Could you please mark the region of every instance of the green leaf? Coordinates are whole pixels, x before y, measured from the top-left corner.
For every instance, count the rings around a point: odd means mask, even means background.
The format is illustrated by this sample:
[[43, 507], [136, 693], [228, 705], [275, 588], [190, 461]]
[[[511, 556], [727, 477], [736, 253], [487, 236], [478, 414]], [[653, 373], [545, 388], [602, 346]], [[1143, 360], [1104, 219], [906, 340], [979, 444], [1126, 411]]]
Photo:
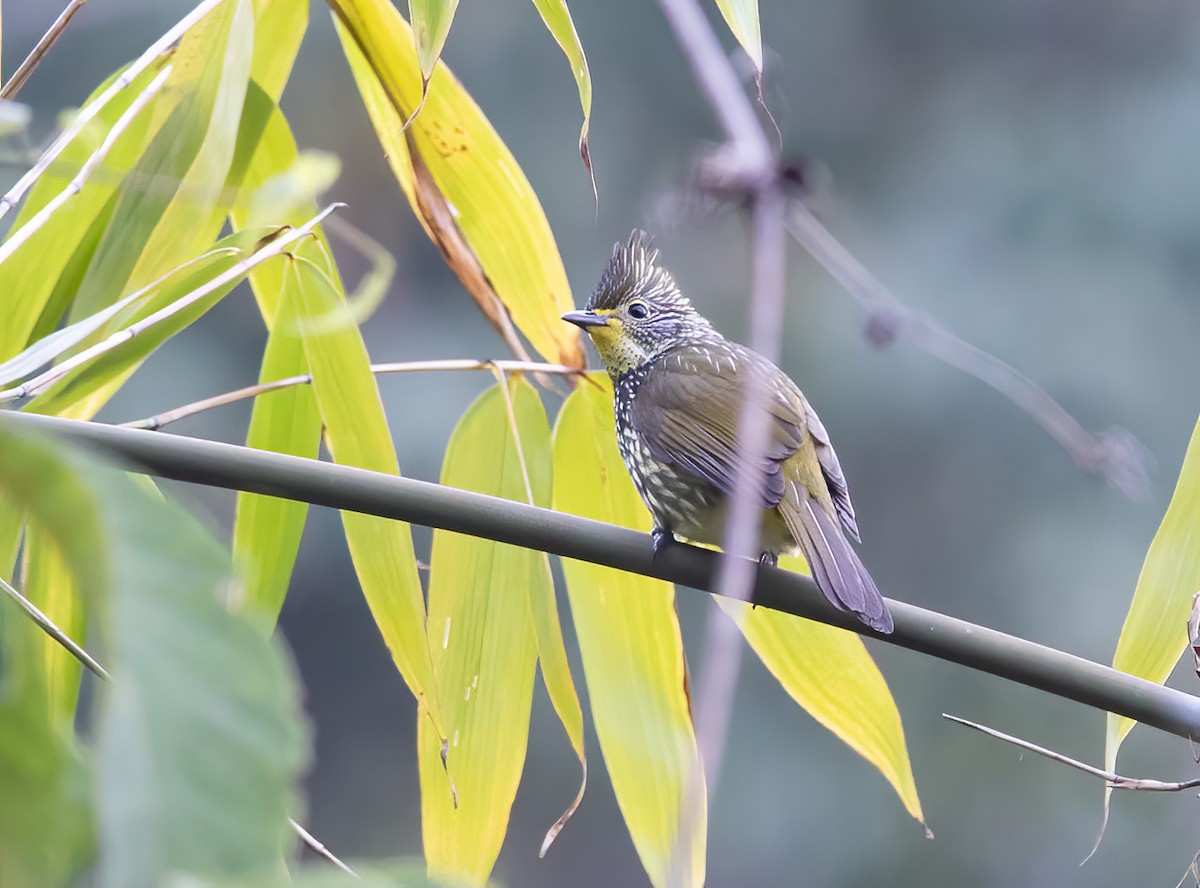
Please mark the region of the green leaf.
[[[719, 598], [713, 599], [733, 618], [753, 650], [795, 701], [860, 755], [877, 768], [894, 788], [908, 812], [923, 825], [924, 819], [912, 772], [899, 712], [884, 678], [858, 635], [852, 632], [737, 601]], [[801, 557], [782, 557], [779, 567], [807, 574], [807, 566]]]
[[[546, 558], [534, 551], [443, 531], [434, 531], [429, 584], [429, 621], [435, 678], [442, 697], [446, 729], [450, 736], [449, 763], [457, 791], [455, 800], [445, 791], [440, 742], [421, 718], [418, 730], [424, 848], [431, 876], [475, 884], [486, 882], [502, 845], [525, 760], [537, 653], [529, 597], [551, 594], [552, 580]], [[513, 437], [503, 389], [491, 387], [467, 409], [453, 433], [444, 459], [441, 484], [525, 502], [531, 489], [534, 503], [549, 504], [551, 479], [550, 431], [540, 399], [527, 382], [513, 381], [509, 388], [519, 439]], [[522, 456], [529, 472], [527, 488]]]
[[585, 54], [565, 0], [533, 0], [544, 22], [566, 56], [576, 82], [584, 118], [579, 137], [579, 149], [586, 168], [591, 172], [591, 166], [588, 136], [592, 95], [591, 79]]
[[[564, 558], [563, 565], [598, 739], [619, 805], [644, 867], [655, 887], [701, 885], [704, 880], [707, 818], [704, 782], [690, 714], [684, 653], [670, 583]], [[596, 374], [578, 385], [562, 408], [554, 434], [554, 508], [640, 530], [649, 530], [650, 518], [635, 491], [617, 451], [613, 427], [611, 387], [606, 376]]]
[[577, 330], [561, 322], [560, 315], [573, 307], [569, 286], [548, 222], [530, 184], [489, 121], [443, 63], [434, 70], [422, 110], [405, 131], [405, 123], [421, 103], [419, 68], [409, 26], [387, 0], [330, 0], [345, 53], [389, 163], [420, 222], [492, 323], [516, 349], [521, 346], [507, 329], [512, 323], [547, 360], [582, 367], [583, 355]]
[[416, 50], [423, 83], [427, 83], [440, 57], [458, 5], [458, 0], [409, 0], [409, 10], [412, 23]]
[[716, 0], [717, 5], [730, 29], [753, 63], [757, 74], [761, 76], [763, 68], [763, 60], [759, 14], [757, 0]]
[[[399, 475], [398, 463], [377, 387], [360, 332], [349, 317], [342, 293], [314, 263], [298, 256], [292, 267], [296, 317], [279, 316], [283, 324], [296, 324], [301, 332], [329, 449], [337, 463]], [[343, 511], [342, 516], [349, 550], [367, 603], [400, 672], [422, 708], [428, 712], [441, 739], [447, 739], [437, 694], [425, 623], [426, 615], [409, 525], [402, 522]]]
[[[1166, 681], [1188, 644], [1187, 627], [1193, 594], [1200, 590], [1200, 424], [1199, 420], [1190, 441], [1171, 501], [1148, 550], [1118, 642], [1113, 661], [1113, 668], [1159, 683]], [[1107, 770], [1115, 770], [1118, 749], [1136, 722], [1126, 717], [1110, 713], [1107, 717], [1105, 761]]]

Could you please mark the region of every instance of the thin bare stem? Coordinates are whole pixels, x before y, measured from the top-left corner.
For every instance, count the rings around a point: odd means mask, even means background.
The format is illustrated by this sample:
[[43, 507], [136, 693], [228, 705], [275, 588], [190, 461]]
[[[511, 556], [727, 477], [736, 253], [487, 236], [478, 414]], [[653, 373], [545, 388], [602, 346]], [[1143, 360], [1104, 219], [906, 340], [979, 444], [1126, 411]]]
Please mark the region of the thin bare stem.
[[357, 873], [337, 857], [324, 845], [295, 820], [289, 817], [288, 820], [289, 824], [305, 845], [344, 872], [353, 877], [359, 878]]
[[12, 100], [24, 85], [50, 49], [59, 38], [77, 12], [86, 4], [88, 0], [71, 0], [7, 82], [0, 89], [0, 99]]
[[203, 285], [143, 319], [111, 335], [101, 342], [82, 351], [15, 388], [0, 392], [0, 404], [33, 396], [45, 390], [71, 371], [137, 336], [180, 312], [224, 286], [234, 282], [262, 262], [284, 252], [295, 242], [310, 235], [315, 227], [328, 215], [342, 205], [333, 203], [303, 225], [269, 240], [250, 256], [210, 280]]
[[108, 680], [110, 676], [108, 672], [78, 644], [68, 636], [47, 616], [19, 591], [0, 577], [0, 589], [22, 608], [29, 617], [50, 637], [70, 653], [82, 664], [99, 677]]
[[787, 230], [836, 280], [867, 314], [867, 336], [878, 347], [885, 347], [906, 333], [919, 348], [994, 388], [1018, 406], [1062, 446], [1084, 471], [1103, 475], [1108, 482], [1132, 499], [1144, 498], [1148, 490], [1148, 476], [1143, 459], [1144, 450], [1129, 433], [1116, 428], [1095, 436], [1087, 431], [1042, 388], [1007, 363], [955, 335], [930, 316], [909, 307], [871, 273], [800, 201], [792, 201], [787, 214]]
[[165, 84], [172, 68], [167, 64], [137, 97], [114, 124], [99, 147], [91, 155], [64, 189], [56, 195], [31, 218], [10, 234], [0, 247], [0, 263], [4, 262], [25, 243], [69, 200], [79, 194], [90, 175], [105, 158], [125, 131]]
[[992, 737], [1058, 762], [1104, 780], [1112, 788], [1139, 791], [1162, 792], [1176, 792], [1200, 786], [1200, 778], [1171, 782], [1145, 778], [1131, 778], [1098, 768], [1025, 740], [959, 717], [943, 713], [943, 718], [968, 727]]
[[203, 0], [193, 10], [170, 29], [131, 64], [98, 96], [78, 113], [67, 128], [58, 136], [37, 162], [0, 200], [0, 219], [19, 202], [29, 189], [87, 124], [94, 120], [116, 95], [127, 87], [179, 41], [186, 32], [224, 0]]
[[[377, 363], [370, 366], [371, 372], [378, 375], [434, 371], [498, 371], [502, 373], [524, 372], [552, 375], [581, 375], [584, 371], [564, 365], [510, 360], [451, 359], [395, 363]], [[312, 374], [301, 374], [289, 377], [249, 386], [190, 403], [143, 419], [122, 423], [122, 427], [151, 430], [158, 430], [169, 424], [205, 411], [294, 386], [311, 384]]]

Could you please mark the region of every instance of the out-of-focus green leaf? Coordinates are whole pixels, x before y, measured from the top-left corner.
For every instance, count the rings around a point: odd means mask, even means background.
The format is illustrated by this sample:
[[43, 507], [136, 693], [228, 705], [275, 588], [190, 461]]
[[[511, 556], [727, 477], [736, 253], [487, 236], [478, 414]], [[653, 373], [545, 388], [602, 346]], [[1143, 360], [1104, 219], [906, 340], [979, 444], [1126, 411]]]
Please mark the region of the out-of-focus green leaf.
[[[1171, 501], [1147, 553], [1113, 659], [1114, 668], [1159, 683], [1164, 682], [1187, 647], [1187, 627], [1192, 597], [1200, 588], [1200, 425], [1198, 421], [1190, 441]], [[1118, 749], [1136, 722], [1126, 717], [1110, 713], [1107, 717], [1105, 768], [1114, 771]]]
[[17, 508], [15, 504], [0, 497], [0, 578], [12, 581], [16, 556], [21, 540], [24, 515], [22, 511]]
[[[429, 584], [429, 622], [435, 678], [442, 697], [445, 726], [450, 736], [449, 761], [457, 792], [457, 801], [445, 792], [440, 740], [421, 717], [418, 729], [424, 849], [431, 876], [475, 884], [486, 882], [504, 840], [511, 807], [524, 766], [537, 653], [529, 597], [550, 595], [552, 580], [546, 558], [534, 551], [443, 531], [434, 531]], [[520, 440], [514, 440], [503, 390], [494, 386], [472, 404], [457, 424], [445, 454], [441, 484], [521, 501], [528, 498], [521, 453], [525, 459], [534, 502], [547, 507], [550, 500], [551, 472], [550, 431], [540, 399], [527, 382], [513, 381], [509, 389]]]
[[[234, 284], [226, 284], [172, 317], [132, 338], [69, 373], [29, 403], [26, 408], [34, 412], [82, 418], [89, 416], [144, 359], [168, 339], [200, 317], [233, 289]], [[216, 243], [212, 250], [183, 266], [181, 271], [108, 319], [88, 340], [100, 341], [187, 295], [250, 256], [260, 240], [276, 233], [268, 228], [232, 234]]]
[[[73, 641], [83, 644], [86, 636], [86, 623], [84, 605], [71, 572], [55, 539], [45, 532], [35, 519], [27, 527], [22, 559], [24, 575], [21, 592]], [[73, 725], [81, 678], [81, 663], [53, 639], [43, 633], [41, 651], [46, 679], [46, 701], [53, 718], [69, 732]]]
[[409, 0], [409, 8], [416, 51], [423, 83], [427, 83], [440, 57], [458, 5], [458, 0]]
[[757, 73], [761, 75], [763, 64], [760, 22], [757, 0], [715, 0], [728, 26], [751, 60]]
[[[191, 516], [121, 474], [6, 428], [0, 417], [0, 446], [6, 457], [0, 476], [0, 495], [27, 510], [32, 520], [53, 535], [95, 615], [94, 625], [112, 680], [99, 691], [96, 766], [100, 883], [104, 886], [164, 885], [173, 880], [241, 878], [274, 875], [281, 852], [292, 842], [287, 820], [305, 750], [295, 688], [285, 654], [244, 621], [227, 613], [219, 601], [220, 588], [230, 579], [228, 557]], [[65, 850], [66, 838], [47, 832], [41, 843], [52, 841]], [[21, 806], [38, 800], [37, 792], [20, 795]], [[0, 718], [0, 749], [4, 746], [8, 723]], [[22, 659], [41, 664], [39, 656]]]
[[583, 357], [577, 330], [561, 323], [560, 315], [573, 307], [566, 275], [545, 215], [522, 170], [481, 111], [443, 63], [434, 70], [422, 110], [405, 132], [404, 125], [421, 102], [420, 75], [410, 27], [387, 0], [330, 0], [347, 58], [391, 167], [423, 227], [495, 326], [505, 335], [508, 317], [541, 355], [552, 361], [582, 367]]
[[[277, 322], [296, 324], [302, 333], [307, 360], [313, 376], [313, 388], [325, 428], [326, 444], [337, 463], [399, 475], [398, 461], [361, 334], [348, 315], [342, 294], [313, 262], [297, 259], [293, 264], [296, 317], [280, 316]], [[444, 743], [446, 739], [434, 678], [427, 633], [424, 603], [409, 526], [402, 522], [348, 512], [341, 513], [353, 563], [369, 607], [400, 672], [420, 705], [429, 713]], [[341, 313], [345, 320], [340, 326], [324, 323], [312, 330], [311, 321]]]
[[[562, 560], [597, 734], [618, 803], [644, 866], [654, 886], [698, 886], [704, 882], [707, 818], [704, 782], [690, 714], [684, 653], [670, 584], [582, 562]], [[613, 428], [611, 387], [605, 375], [591, 377], [598, 385], [581, 382], [563, 405], [554, 434], [554, 508], [640, 530], [648, 530], [651, 518], [635, 492], [617, 450]]]
[[586, 168], [591, 172], [591, 165], [588, 136], [592, 95], [591, 79], [585, 54], [565, 0], [533, 0], [544, 22], [566, 56], [576, 82], [584, 118], [580, 133], [579, 150]]
[[[925, 823], [911, 768], [900, 715], [885, 680], [856, 633], [740, 602], [716, 597], [717, 603], [732, 617], [758, 657], [797, 703], [880, 771], [896, 791], [909, 813], [921, 823]], [[782, 557], [779, 567], [807, 574], [809, 569], [801, 557]]]

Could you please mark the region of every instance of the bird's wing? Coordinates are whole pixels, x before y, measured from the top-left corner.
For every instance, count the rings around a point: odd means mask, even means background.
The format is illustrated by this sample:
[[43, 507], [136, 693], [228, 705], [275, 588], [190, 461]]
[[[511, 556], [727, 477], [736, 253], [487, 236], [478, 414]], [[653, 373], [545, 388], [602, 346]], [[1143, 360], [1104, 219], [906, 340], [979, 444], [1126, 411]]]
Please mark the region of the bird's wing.
[[804, 404], [808, 431], [814, 442], [819, 464], [827, 484], [838, 519], [846, 533], [856, 541], [860, 541], [853, 505], [850, 498], [846, 481], [828, 434], [819, 417], [808, 402], [804, 399]]
[[637, 390], [632, 407], [632, 422], [655, 459], [683, 467], [727, 495], [732, 495], [737, 470], [736, 451], [736, 426], [746, 390], [754, 372], [760, 372], [770, 397], [771, 425], [769, 442], [758, 473], [760, 501], [765, 509], [777, 506], [785, 494], [784, 462], [802, 448], [812, 449], [802, 397], [784, 373], [765, 361], [748, 359], [746, 352], [727, 345], [710, 343], [679, 348], [657, 359]]

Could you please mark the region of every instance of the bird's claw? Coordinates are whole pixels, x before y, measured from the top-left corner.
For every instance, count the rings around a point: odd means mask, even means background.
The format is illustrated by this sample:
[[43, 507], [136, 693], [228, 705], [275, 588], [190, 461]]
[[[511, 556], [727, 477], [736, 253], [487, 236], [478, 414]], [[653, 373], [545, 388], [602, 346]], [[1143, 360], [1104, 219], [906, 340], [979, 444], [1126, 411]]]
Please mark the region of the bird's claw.
[[760, 556], [759, 561], [760, 565], [772, 567], [776, 567], [778, 562], [778, 555], [775, 553], [763, 551]]
[[675, 539], [672, 531], [668, 529], [659, 527], [654, 527], [651, 532], [653, 555], [656, 559], [664, 549], [675, 542]]

